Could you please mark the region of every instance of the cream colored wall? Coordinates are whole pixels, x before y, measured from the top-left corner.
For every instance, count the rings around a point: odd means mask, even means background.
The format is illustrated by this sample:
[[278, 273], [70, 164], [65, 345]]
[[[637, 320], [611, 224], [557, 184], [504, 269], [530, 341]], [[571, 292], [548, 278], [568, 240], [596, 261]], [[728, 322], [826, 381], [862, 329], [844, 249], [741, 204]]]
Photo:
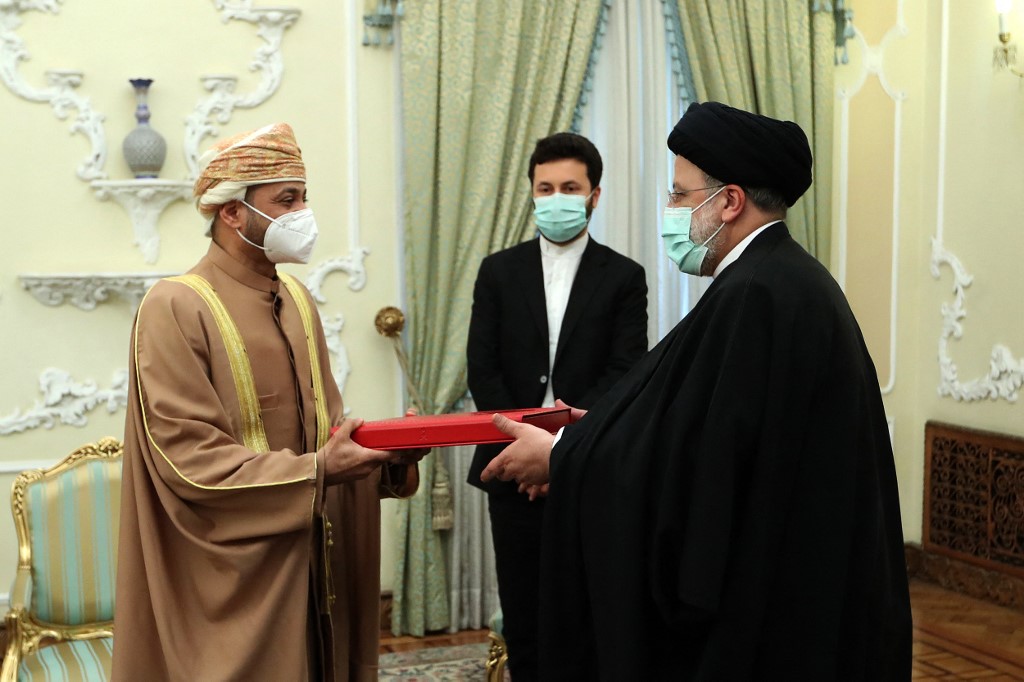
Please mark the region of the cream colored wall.
[[[324, 314], [344, 313], [342, 337], [352, 368], [343, 396], [353, 415], [369, 418], [394, 417], [400, 410], [398, 367], [389, 344], [375, 333], [372, 320], [379, 307], [399, 304], [399, 254], [396, 225], [395, 52], [351, 45], [361, 39], [361, 22], [353, 3], [334, 0], [302, 0], [300, 20], [285, 33], [281, 48], [285, 71], [279, 90], [256, 109], [237, 109], [220, 128], [224, 136], [283, 119], [293, 125], [307, 164], [309, 193], [322, 233], [312, 263], [350, 255], [353, 247], [366, 247], [366, 287], [352, 292], [343, 272], [326, 279]], [[96, 201], [89, 186], [74, 174], [89, 148], [84, 136], [69, 133], [69, 121], [59, 121], [49, 105], [25, 101], [0, 84], [0, 185], [5, 199], [0, 228], [4, 267], [0, 280], [0, 374], [3, 388], [0, 420], [41, 400], [38, 384], [41, 371], [51, 367], [67, 370], [77, 382], [94, 381], [102, 389], [110, 388], [113, 372], [127, 368], [128, 339], [133, 312], [129, 303], [115, 296], [88, 313], [68, 304], [46, 307], [20, 288], [20, 273], [163, 272], [185, 270], [205, 253], [208, 244], [192, 205], [180, 201], [167, 208], [159, 222], [161, 242], [158, 262], [148, 266], [135, 246], [129, 217], [117, 203]], [[130, 177], [119, 146], [134, 124], [134, 100], [129, 77], [154, 77], [150, 100], [153, 127], [165, 136], [170, 151], [161, 178], [182, 179], [187, 173], [182, 153], [184, 119], [207, 93], [200, 85], [200, 74], [236, 74], [240, 93], [255, 89], [259, 76], [248, 69], [261, 42], [253, 25], [240, 21], [222, 22], [212, 0], [178, 3], [93, 3], [65, 0], [56, 15], [25, 11], [18, 33], [31, 56], [17, 70], [33, 88], [44, 88], [46, 69], [79, 69], [86, 75], [80, 90], [104, 116], [109, 157], [105, 168], [112, 180]], [[110, 414], [101, 406], [86, 414], [87, 423], [80, 427], [57, 424], [0, 437], [0, 483], [6, 491], [15, 471], [26, 464], [52, 462], [76, 447], [106, 435], [123, 436], [123, 409]], [[16, 544], [9, 514], [0, 514], [0, 593], [14, 576]], [[350, 194], [349, 104], [354, 95], [357, 114], [358, 196]], [[393, 557], [385, 551], [382, 580], [389, 587]], [[393, 507], [385, 505], [386, 534], [390, 531]], [[288, 266], [287, 270], [303, 277], [311, 268]], [[353, 213], [358, 219], [358, 239], [354, 236]], [[208, 148], [214, 138], [205, 138], [199, 148]]]
[[[836, 153], [836, 178], [848, 162], [848, 183], [837, 182], [836, 197], [847, 201], [848, 240], [845, 252], [837, 239], [832, 270], [840, 272], [845, 261], [847, 292], [861, 322], [883, 386], [890, 382], [890, 333], [895, 329], [895, 375], [884, 401], [893, 429], [906, 541], [919, 542], [922, 536], [925, 421], [934, 420], [1024, 436], [1024, 405], [1001, 398], [969, 401], [940, 396], [939, 343], [943, 328], [943, 306], [954, 304], [952, 269], [938, 261], [938, 278], [932, 276], [933, 243], [940, 243], [974, 279], [964, 291], [963, 337], [950, 343], [948, 356], [957, 368], [960, 382], [986, 378], [993, 346], [1004, 344], [1019, 364], [1024, 353], [1024, 289], [1020, 282], [1020, 255], [1024, 249], [1021, 187], [1024, 180], [1024, 158], [1020, 153], [1024, 130], [1024, 90], [1019, 78], [992, 70], [992, 49], [997, 42], [995, 3], [954, 0], [890, 0], [855, 3], [858, 38], [851, 46], [851, 63], [837, 70], [837, 149], [841, 149], [843, 130], [849, 130], [849, 154]], [[1024, 35], [1024, 10], [1018, 2], [1009, 21], [1012, 34]], [[894, 279], [891, 264], [894, 233], [899, 252]], [[841, 200], [836, 201], [836, 226], [842, 225]], [[889, 298], [895, 290], [895, 327]], [[844, 124], [843, 103], [848, 103], [849, 117]]]

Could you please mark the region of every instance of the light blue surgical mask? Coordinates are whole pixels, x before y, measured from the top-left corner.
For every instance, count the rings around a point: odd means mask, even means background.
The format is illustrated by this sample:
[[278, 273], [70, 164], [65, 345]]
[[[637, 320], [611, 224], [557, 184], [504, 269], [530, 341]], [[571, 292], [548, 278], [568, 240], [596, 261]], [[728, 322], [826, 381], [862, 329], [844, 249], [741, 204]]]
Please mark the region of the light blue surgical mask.
[[545, 238], [554, 243], [562, 243], [570, 241], [580, 234], [586, 227], [588, 223], [587, 209], [586, 204], [592, 194], [586, 195], [555, 193], [547, 196], [535, 197], [534, 221], [538, 229]]
[[724, 185], [704, 200], [701, 204], [694, 208], [688, 207], [665, 207], [663, 217], [662, 236], [666, 253], [683, 273], [700, 276], [701, 266], [708, 252], [707, 244], [724, 228], [724, 221], [713, 234], [700, 244], [694, 243], [690, 237], [692, 222], [692, 215], [724, 189]]

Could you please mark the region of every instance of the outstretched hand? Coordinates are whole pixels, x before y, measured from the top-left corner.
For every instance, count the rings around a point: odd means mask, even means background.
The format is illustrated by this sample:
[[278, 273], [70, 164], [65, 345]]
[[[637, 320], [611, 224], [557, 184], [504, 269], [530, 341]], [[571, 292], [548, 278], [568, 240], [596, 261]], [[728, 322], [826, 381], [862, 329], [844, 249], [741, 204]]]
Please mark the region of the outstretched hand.
[[504, 434], [512, 436], [515, 440], [490, 462], [480, 475], [484, 482], [497, 478], [504, 481], [515, 480], [522, 484], [539, 486], [547, 483], [549, 479], [550, 454], [554, 439], [553, 435], [547, 431], [538, 427], [509, 419], [503, 415], [495, 414], [492, 419], [496, 427]]
[[568, 408], [570, 411], [570, 423], [574, 423], [586, 416], [587, 410], [570, 406], [560, 399], [556, 399], [554, 406], [558, 408]]
[[363, 419], [345, 419], [324, 446], [325, 456], [325, 482], [328, 486], [366, 478], [383, 464], [400, 461], [396, 453], [365, 448], [351, 439], [351, 432], [363, 424]]

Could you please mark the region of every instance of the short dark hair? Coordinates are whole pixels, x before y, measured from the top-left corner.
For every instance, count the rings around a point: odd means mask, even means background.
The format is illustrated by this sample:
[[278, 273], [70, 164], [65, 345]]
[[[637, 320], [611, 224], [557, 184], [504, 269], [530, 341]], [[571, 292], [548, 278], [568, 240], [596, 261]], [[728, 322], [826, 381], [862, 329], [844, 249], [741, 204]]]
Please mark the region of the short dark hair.
[[586, 165], [587, 175], [592, 190], [599, 186], [603, 170], [603, 163], [599, 152], [590, 140], [578, 134], [566, 132], [560, 132], [538, 140], [529, 162], [528, 177], [532, 185], [534, 178], [534, 170], [536, 165], [564, 159], [575, 159]]
[[[765, 213], [781, 215], [785, 217], [787, 213], [787, 205], [785, 197], [775, 189], [767, 188], [755, 188], [741, 186], [750, 202]], [[711, 187], [723, 186], [730, 183], [725, 183], [702, 171], [706, 186]]]
[[781, 193], [774, 189], [770, 188], [759, 188], [743, 187], [748, 199], [757, 207], [766, 213], [786, 215], [788, 207], [786, 198]]

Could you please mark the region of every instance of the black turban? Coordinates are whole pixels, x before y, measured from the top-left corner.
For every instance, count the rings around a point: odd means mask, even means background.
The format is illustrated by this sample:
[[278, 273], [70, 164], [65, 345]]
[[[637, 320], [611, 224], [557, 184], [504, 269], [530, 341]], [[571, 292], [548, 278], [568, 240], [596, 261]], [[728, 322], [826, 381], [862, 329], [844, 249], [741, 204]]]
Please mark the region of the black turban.
[[783, 121], [737, 109], [717, 102], [698, 103], [694, 102], [688, 109], [669, 135], [667, 142], [669, 148], [674, 154], [682, 156], [709, 175], [723, 182], [749, 188], [763, 188], [777, 191], [784, 197], [788, 206], [792, 206], [809, 187], [812, 180], [812, 157], [806, 136], [798, 124], [790, 121]]

